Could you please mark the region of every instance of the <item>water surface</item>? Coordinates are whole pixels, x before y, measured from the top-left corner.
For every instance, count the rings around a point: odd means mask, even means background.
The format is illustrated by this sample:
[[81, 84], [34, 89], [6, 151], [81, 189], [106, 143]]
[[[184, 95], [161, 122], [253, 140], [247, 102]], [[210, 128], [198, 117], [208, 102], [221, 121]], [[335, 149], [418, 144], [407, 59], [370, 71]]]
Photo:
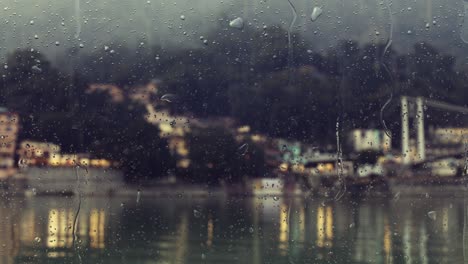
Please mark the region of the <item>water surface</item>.
[[[84, 198], [78, 219], [76, 244], [73, 245], [72, 226], [77, 204], [77, 197], [40, 197], [3, 199], [0, 204], [0, 263], [153, 263], [458, 263], [463, 262], [463, 243], [464, 199], [429, 195], [391, 199], [377, 199], [330, 201], [320, 198], [313, 199], [270, 197], [265, 198], [217, 197], [195, 198], [181, 194], [166, 198], [148, 197], [143, 191], [138, 202], [136, 197]], [[433, 210], [436, 217], [427, 216]]]

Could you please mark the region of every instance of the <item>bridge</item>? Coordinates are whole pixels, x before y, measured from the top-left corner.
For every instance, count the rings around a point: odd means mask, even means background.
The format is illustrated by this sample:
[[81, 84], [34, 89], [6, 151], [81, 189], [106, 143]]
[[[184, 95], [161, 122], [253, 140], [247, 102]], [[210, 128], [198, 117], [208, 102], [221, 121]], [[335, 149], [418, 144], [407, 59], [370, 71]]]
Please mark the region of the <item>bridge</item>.
[[[426, 145], [424, 125], [424, 115], [425, 109], [430, 107], [435, 109], [459, 113], [464, 115], [468, 115], [468, 108], [421, 97], [416, 97], [402, 96], [400, 104], [401, 106], [401, 139], [403, 163], [407, 165], [421, 163], [446, 157], [459, 157], [466, 154], [464, 148], [448, 150], [441, 154], [436, 154], [426, 150]], [[411, 141], [409, 124], [410, 118], [414, 118], [414, 124], [416, 128], [416, 159], [411, 160], [410, 139]]]

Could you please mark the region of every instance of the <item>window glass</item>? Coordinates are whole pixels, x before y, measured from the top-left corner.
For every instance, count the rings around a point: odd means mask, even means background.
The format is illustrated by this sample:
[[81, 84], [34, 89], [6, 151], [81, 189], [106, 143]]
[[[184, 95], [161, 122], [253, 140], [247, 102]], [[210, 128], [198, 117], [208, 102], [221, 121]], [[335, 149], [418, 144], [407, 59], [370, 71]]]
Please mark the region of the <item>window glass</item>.
[[468, 261], [467, 229], [468, 119], [468, 0], [170, 0], [93, 0], [38, 0], [34, 1], [0, 0], [0, 223], [0, 263], [463, 263]]

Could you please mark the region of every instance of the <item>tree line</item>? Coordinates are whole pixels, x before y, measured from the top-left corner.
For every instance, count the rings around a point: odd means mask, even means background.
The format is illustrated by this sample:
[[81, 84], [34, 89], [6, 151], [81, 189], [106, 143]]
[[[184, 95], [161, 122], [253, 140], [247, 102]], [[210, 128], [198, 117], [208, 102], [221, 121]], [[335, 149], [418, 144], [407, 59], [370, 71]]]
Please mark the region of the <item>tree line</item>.
[[[386, 124], [398, 143], [400, 117], [398, 99], [400, 95], [421, 96], [467, 106], [468, 91], [467, 86], [468, 72], [458, 65], [454, 57], [440, 52], [428, 43], [416, 43], [410, 53], [400, 54], [391, 48], [384, 54], [385, 43], [360, 44], [351, 40], [344, 40], [338, 45], [327, 50], [315, 50], [313, 44], [298, 33], [293, 33], [291, 46], [288, 45], [287, 32], [279, 26], [258, 29], [246, 25], [241, 31], [222, 25], [204, 37], [206, 43], [196, 47], [165, 47], [144, 45], [132, 50], [119, 43], [97, 49], [91, 53], [82, 54], [78, 48], [70, 50], [66, 55], [70, 65], [69, 69], [55, 68], [42, 53], [30, 49], [16, 50], [8, 56], [0, 73], [0, 104], [21, 114], [21, 138], [35, 139], [59, 143], [65, 151], [90, 153], [121, 161], [130, 180], [155, 178], [175, 167], [175, 162], [167, 148], [167, 142], [159, 136], [158, 128], [145, 121], [146, 108], [127, 98], [123, 102], [115, 103], [104, 93], [86, 93], [90, 83], [110, 83], [122, 88], [125, 94], [130, 94], [135, 86], [144, 84], [155, 78], [160, 80], [158, 95], [151, 99], [156, 103], [161, 95], [168, 93], [177, 95], [177, 102], [166, 105], [172, 113], [201, 117], [232, 116], [240, 124], [250, 126], [253, 131], [271, 136], [297, 140], [320, 146], [334, 145], [337, 120], [343, 132], [353, 128], [366, 127], [383, 128], [380, 113], [385, 103], [390, 102], [381, 112]], [[214, 129], [217, 140], [203, 137], [208, 133], [195, 132], [190, 136], [195, 152], [193, 169], [206, 174], [248, 174], [249, 170], [239, 172], [233, 169], [243, 166], [236, 161], [233, 140], [222, 130]], [[451, 113], [428, 111], [427, 125], [461, 125], [467, 118]], [[221, 149], [226, 151], [213, 162], [219, 164], [207, 171], [199, 165], [207, 162], [202, 158]]]

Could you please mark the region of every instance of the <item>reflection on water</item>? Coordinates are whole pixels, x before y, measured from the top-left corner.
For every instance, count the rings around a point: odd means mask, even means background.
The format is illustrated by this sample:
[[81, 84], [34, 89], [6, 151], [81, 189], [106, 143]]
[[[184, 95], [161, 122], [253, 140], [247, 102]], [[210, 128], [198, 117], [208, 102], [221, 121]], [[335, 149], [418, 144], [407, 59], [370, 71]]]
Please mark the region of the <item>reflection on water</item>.
[[[261, 198], [153, 198], [143, 199], [137, 204], [133, 198], [86, 198], [83, 202], [77, 225], [77, 248], [73, 246], [72, 226], [76, 211], [74, 198], [56, 197], [45, 197], [4, 199], [0, 204], [0, 263], [79, 263], [78, 252], [84, 263], [318, 263], [459, 263], [463, 261], [463, 240], [464, 208], [462, 199], [434, 196], [427, 198], [402, 198], [398, 200], [340, 201], [307, 200], [296, 198], [273, 199], [273, 197]], [[435, 211], [437, 216], [434, 220], [426, 215], [430, 211]]]

